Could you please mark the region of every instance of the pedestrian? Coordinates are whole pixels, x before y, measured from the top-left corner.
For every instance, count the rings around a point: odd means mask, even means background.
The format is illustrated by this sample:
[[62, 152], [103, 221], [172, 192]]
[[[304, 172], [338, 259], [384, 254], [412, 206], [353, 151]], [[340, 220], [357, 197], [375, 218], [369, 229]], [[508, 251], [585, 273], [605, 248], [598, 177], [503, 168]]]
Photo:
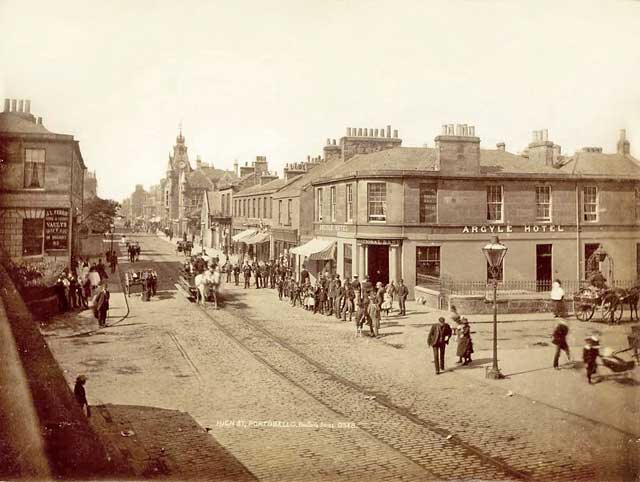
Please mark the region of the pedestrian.
[[392, 280], [391, 280], [386, 287], [386, 291], [390, 296], [390, 302], [389, 307], [387, 313], [387, 317], [389, 312], [393, 311], [393, 300], [397, 293], [397, 289], [394, 281]]
[[68, 293], [68, 289], [65, 285], [65, 281], [68, 287], [69, 282], [67, 278], [65, 272], [58, 277], [55, 286], [55, 291], [58, 301], [58, 307], [60, 312], [65, 312], [68, 310], [69, 302]]
[[375, 296], [372, 294], [370, 297], [370, 301], [368, 306], [367, 311], [369, 318], [369, 325], [371, 337], [372, 336], [377, 338], [379, 336], [380, 322], [380, 307]]
[[283, 300], [284, 286], [284, 281], [280, 278], [278, 278], [276, 282], [277, 286], [277, 291], [279, 300], [281, 301]]
[[599, 349], [599, 340], [597, 336], [590, 336], [585, 339], [587, 343], [583, 349], [583, 360], [585, 364], [586, 368], [586, 373], [589, 384], [592, 384], [592, 376], [597, 373], [597, 368], [596, 359], [600, 356]]
[[69, 296], [69, 305], [71, 309], [74, 309], [80, 307], [80, 301], [78, 297], [78, 286], [79, 286], [77, 278], [72, 274], [70, 273], [68, 278], [69, 282], [69, 286], [68, 290]]
[[224, 266], [224, 270], [226, 273], [226, 282], [229, 283], [231, 282], [231, 278], [233, 269], [231, 264], [229, 260], [227, 259]]
[[118, 263], [118, 257], [115, 252], [116, 251], [111, 251], [111, 255], [109, 259], [110, 261], [111, 274], [112, 273], [114, 273]]
[[378, 306], [378, 310], [382, 310], [382, 305], [384, 301], [385, 289], [383, 286], [382, 282], [377, 282], [376, 284], [375, 297], [375, 302]]
[[85, 375], [79, 375], [76, 379], [74, 390], [74, 393], [76, 400], [80, 406], [80, 407], [84, 414], [84, 408], [86, 405], [86, 411], [87, 417], [91, 417], [91, 410], [86, 397], [86, 392], [84, 386], [87, 379]]
[[239, 286], [239, 279], [240, 271], [241, 271], [239, 266], [236, 262], [236, 264], [234, 264], [233, 269], [234, 280], [235, 286]]
[[451, 324], [461, 325], [461, 318], [460, 314], [459, 314], [456, 306], [452, 304], [450, 307], [449, 318]]
[[458, 334], [457, 355], [460, 361], [457, 363], [461, 363], [464, 365], [469, 365], [471, 362], [471, 355], [473, 352], [473, 344], [472, 342], [470, 326], [467, 318], [461, 318], [461, 327]]
[[348, 321], [351, 321], [354, 310], [354, 304], [355, 294], [351, 285], [347, 280], [345, 280], [343, 290], [344, 294], [343, 298], [344, 298], [341, 316], [343, 321], [347, 321], [346, 316], [348, 312], [349, 319]]
[[334, 301], [334, 305], [333, 309], [334, 311], [334, 315], [337, 320], [341, 319], [343, 306], [345, 298], [345, 289], [340, 279], [339, 275], [336, 275], [336, 279], [334, 281], [335, 286], [334, 291], [335, 296]]
[[430, 329], [427, 341], [428, 345], [432, 347], [433, 351], [436, 376], [445, 370], [445, 350], [452, 333], [449, 323], [448, 325], [444, 317], [440, 317], [437, 323], [433, 324]]
[[406, 315], [406, 301], [409, 292], [407, 287], [404, 284], [403, 279], [398, 280], [397, 293], [399, 304], [399, 315], [403, 316]]
[[244, 288], [246, 289], [250, 287], [251, 272], [252, 272], [251, 266], [247, 263], [243, 266], [243, 270]]
[[109, 305], [110, 294], [106, 281], [102, 285], [102, 289], [96, 298], [94, 306], [94, 315], [98, 320], [100, 327], [106, 327], [106, 321]]
[[552, 307], [555, 318], [565, 316], [564, 301], [565, 292], [559, 279], [555, 279], [552, 284], [550, 295], [552, 302]]
[[381, 312], [385, 312], [385, 317], [388, 318], [390, 310], [391, 310], [393, 297], [389, 290], [385, 290], [384, 294], [383, 295], [383, 301], [380, 308]]
[[566, 354], [569, 361], [571, 360], [570, 350], [567, 341], [567, 336], [569, 332], [569, 328], [567, 322], [561, 319], [556, 327], [552, 335], [552, 342], [556, 347], [555, 353], [553, 361], [553, 367], [559, 371], [559, 359], [561, 351], [565, 351]]

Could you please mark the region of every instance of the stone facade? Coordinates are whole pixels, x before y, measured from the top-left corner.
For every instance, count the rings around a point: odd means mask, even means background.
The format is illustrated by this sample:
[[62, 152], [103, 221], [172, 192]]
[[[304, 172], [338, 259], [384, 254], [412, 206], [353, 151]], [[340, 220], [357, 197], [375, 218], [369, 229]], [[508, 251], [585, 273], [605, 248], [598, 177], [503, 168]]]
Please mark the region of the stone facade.
[[6, 99], [4, 112], [0, 113], [0, 147], [4, 161], [0, 178], [0, 245], [12, 259], [33, 259], [54, 258], [68, 261], [77, 251], [79, 246], [78, 222], [82, 212], [84, 184], [84, 177], [86, 170], [78, 142], [72, 136], [52, 133], [43, 126], [42, 119], [32, 115], [30, 111], [30, 101], [20, 101], [21, 109]]

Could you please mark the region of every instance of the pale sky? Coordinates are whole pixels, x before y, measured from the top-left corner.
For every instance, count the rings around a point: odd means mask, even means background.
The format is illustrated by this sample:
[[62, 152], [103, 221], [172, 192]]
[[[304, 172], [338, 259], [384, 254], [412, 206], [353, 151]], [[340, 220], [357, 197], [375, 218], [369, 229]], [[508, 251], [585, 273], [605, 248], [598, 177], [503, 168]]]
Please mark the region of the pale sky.
[[32, 111], [51, 131], [75, 135], [89, 169], [97, 171], [100, 196], [120, 200], [131, 193], [136, 183], [148, 187], [161, 179], [181, 121], [192, 161], [199, 155], [217, 167], [232, 169], [233, 160], [252, 162], [256, 155], [266, 155], [271, 169], [281, 175], [284, 164], [320, 154], [327, 138], [340, 138], [347, 126], [380, 128], [389, 124], [400, 132], [404, 146], [432, 145], [442, 123], [474, 124], [485, 149], [505, 140], [508, 151], [519, 152], [529, 144], [532, 130], [548, 128], [550, 140], [560, 144], [565, 155], [583, 146], [600, 146], [614, 152], [619, 129], [626, 128], [633, 154], [640, 158], [640, 1], [477, 0], [417, 1], [312, 0], [268, 1], [141, 0], [59, 1], [0, 0], [0, 97], [32, 99]]

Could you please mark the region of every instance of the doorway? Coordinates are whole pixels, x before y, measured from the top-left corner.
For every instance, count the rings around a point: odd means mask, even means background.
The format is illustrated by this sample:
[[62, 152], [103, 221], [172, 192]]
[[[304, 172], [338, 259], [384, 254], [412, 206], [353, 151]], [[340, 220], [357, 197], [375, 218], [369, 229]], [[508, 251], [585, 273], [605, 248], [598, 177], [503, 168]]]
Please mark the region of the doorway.
[[536, 287], [537, 291], [548, 291], [551, 289], [552, 269], [552, 244], [538, 244], [536, 247]]
[[389, 280], [389, 246], [385, 245], [368, 245], [367, 267], [368, 266], [367, 272], [370, 282], [375, 286], [376, 282], [381, 282], [385, 287]]

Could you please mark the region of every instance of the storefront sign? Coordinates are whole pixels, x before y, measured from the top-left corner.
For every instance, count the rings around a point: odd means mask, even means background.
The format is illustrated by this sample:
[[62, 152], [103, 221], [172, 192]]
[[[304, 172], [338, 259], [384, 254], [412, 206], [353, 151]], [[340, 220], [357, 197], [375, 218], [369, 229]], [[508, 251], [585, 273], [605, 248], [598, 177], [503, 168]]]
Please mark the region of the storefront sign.
[[324, 224], [320, 224], [319, 226], [319, 230], [322, 231], [330, 231], [343, 232], [347, 232], [348, 230], [348, 226], [346, 225], [336, 225]]
[[60, 208], [58, 209], [45, 209], [45, 221], [44, 244], [44, 248], [46, 251], [53, 250], [64, 250], [68, 249], [69, 226], [69, 208]]
[[384, 245], [399, 246], [400, 244], [400, 240], [394, 239], [357, 239], [357, 242], [361, 244], [370, 245]]
[[513, 225], [492, 225], [470, 226], [464, 226], [462, 233], [515, 233], [513, 232], [535, 233], [542, 232], [540, 233], [555, 232], [564, 232], [564, 228], [560, 225], [549, 225], [543, 224], [541, 225], [529, 225], [517, 226], [515, 231]]

